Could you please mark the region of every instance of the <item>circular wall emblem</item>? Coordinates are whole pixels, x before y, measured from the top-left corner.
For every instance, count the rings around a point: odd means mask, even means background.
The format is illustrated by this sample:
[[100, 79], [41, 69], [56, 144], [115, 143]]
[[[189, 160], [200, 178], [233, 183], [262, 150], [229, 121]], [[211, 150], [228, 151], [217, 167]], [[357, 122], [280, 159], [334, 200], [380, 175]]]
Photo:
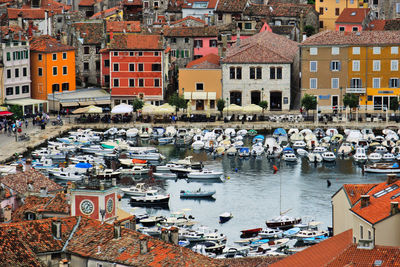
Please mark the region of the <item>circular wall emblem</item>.
[[83, 214], [88, 215], [92, 214], [94, 210], [94, 205], [92, 201], [88, 200], [83, 200], [80, 205], [80, 209]]
[[112, 212], [114, 207], [113, 203], [113, 199], [111, 198], [110, 197], [107, 201], [107, 212], [110, 213]]

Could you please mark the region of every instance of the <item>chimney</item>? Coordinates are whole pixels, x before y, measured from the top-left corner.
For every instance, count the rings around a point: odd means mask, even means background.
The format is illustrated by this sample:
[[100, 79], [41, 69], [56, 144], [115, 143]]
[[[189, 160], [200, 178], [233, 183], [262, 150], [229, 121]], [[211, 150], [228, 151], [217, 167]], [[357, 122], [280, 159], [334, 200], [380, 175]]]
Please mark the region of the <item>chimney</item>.
[[117, 186], [116, 179], [117, 178], [112, 178], [112, 186], [115, 186], [113, 187]]
[[27, 158], [26, 160], [25, 167], [25, 171], [30, 171], [31, 169], [31, 165], [32, 167], [31, 162], [32, 164], [32, 159], [31, 158]]
[[142, 237], [141, 235], [139, 239], [140, 245], [140, 254], [142, 254], [142, 255], [147, 253], [148, 251], [148, 240], [146, 236], [142, 235]]
[[387, 184], [389, 185], [397, 181], [398, 179], [396, 174], [388, 174], [387, 177]]
[[130, 220], [129, 229], [134, 230], [136, 230], [136, 216], [134, 215], [132, 215], [132, 218]]
[[22, 18], [22, 13], [20, 13], [22, 12], [18, 13], [18, 26], [22, 29], [23, 29]]
[[391, 202], [390, 205], [390, 215], [395, 215], [395, 214], [399, 213], [399, 203], [397, 202]]
[[176, 227], [172, 227], [169, 229], [170, 233], [170, 242], [173, 244], [178, 245], [179, 237], [179, 229]]
[[114, 225], [114, 239], [118, 239], [121, 238], [121, 226], [120, 222], [115, 222]]
[[300, 14], [300, 15], [299, 36], [299, 40], [300, 44], [302, 42], [304, 38], [303, 39], [304, 27], [304, 15], [302, 10]]
[[368, 195], [361, 195], [361, 208], [367, 207], [370, 203], [370, 196]]
[[237, 28], [237, 33], [236, 46], [240, 46], [240, 41], [241, 43], [240, 36], [240, 28]]
[[68, 267], [69, 266], [69, 262], [68, 259], [62, 259], [61, 261], [60, 259], [59, 266], [60, 267]]
[[100, 182], [100, 190], [103, 191], [105, 190], [105, 186], [104, 182]]
[[161, 240], [165, 242], [169, 242], [169, 233], [168, 229], [164, 228], [162, 228], [161, 231]]
[[61, 239], [61, 221], [59, 220], [53, 220], [52, 223], [52, 228], [51, 226], [52, 234], [53, 235], [55, 239]]
[[40, 188], [40, 197], [47, 197], [47, 188], [48, 187], [44, 186]]
[[47, 26], [48, 22], [48, 10], [45, 10], [45, 17], [44, 21], [45, 23], [44, 28], [45, 26], [45, 32], [42, 34], [47, 35], [48, 35], [48, 24]]

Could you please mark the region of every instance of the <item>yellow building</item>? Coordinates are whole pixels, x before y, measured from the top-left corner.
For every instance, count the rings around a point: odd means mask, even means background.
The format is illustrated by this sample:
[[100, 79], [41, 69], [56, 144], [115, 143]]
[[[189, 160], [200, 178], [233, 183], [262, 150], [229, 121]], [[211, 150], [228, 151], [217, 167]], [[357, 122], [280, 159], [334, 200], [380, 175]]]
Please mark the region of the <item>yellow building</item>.
[[122, 9], [118, 6], [105, 10], [96, 13], [89, 19], [101, 19], [113, 21], [118, 21], [123, 20], [123, 9]]
[[216, 100], [221, 98], [222, 90], [222, 86], [221, 81], [222, 77], [222, 73], [219, 62], [220, 60], [219, 56], [212, 54], [208, 55], [188, 63], [186, 67], [187, 68], [179, 69], [179, 94], [184, 96], [185, 99], [189, 100], [192, 111], [216, 111], [217, 109]]
[[345, 8], [368, 8], [368, 3], [366, 3], [362, 0], [315, 0], [315, 7], [316, 11], [320, 14], [319, 18], [320, 24], [320, 31], [327, 30], [335, 30], [335, 22], [341, 13]]

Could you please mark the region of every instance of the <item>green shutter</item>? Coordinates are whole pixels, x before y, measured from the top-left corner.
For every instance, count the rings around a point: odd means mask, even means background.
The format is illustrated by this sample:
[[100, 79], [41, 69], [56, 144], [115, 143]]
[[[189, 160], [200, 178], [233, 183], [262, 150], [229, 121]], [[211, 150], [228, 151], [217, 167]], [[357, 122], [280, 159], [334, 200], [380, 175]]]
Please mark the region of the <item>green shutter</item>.
[[181, 50], [181, 57], [184, 58], [184, 50]]
[[179, 52], [180, 52], [178, 48], [176, 51], [176, 58], [179, 58]]
[[7, 61], [10, 61], [11, 60], [11, 56], [10, 52], [7, 52]]

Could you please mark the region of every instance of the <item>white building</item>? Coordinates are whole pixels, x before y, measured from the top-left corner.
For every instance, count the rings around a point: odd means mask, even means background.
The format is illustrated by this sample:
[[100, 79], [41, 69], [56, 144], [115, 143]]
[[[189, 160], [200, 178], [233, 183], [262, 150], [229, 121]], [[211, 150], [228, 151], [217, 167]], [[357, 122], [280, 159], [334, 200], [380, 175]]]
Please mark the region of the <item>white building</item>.
[[285, 37], [265, 31], [244, 40], [228, 49], [226, 55], [222, 61], [222, 77], [223, 85], [222, 90], [223, 99], [228, 101], [229, 104], [236, 104], [241, 106], [245, 106], [251, 104], [257, 104], [261, 101], [268, 101], [268, 110], [290, 110], [292, 98], [298, 90], [298, 44]]
[[214, 15], [214, 9], [215, 11], [217, 1], [205, 1], [187, 0], [182, 6], [182, 18], [184, 18], [190, 16], [198, 18], [203, 20], [209, 25], [213, 24], [212, 23], [212, 18]]

